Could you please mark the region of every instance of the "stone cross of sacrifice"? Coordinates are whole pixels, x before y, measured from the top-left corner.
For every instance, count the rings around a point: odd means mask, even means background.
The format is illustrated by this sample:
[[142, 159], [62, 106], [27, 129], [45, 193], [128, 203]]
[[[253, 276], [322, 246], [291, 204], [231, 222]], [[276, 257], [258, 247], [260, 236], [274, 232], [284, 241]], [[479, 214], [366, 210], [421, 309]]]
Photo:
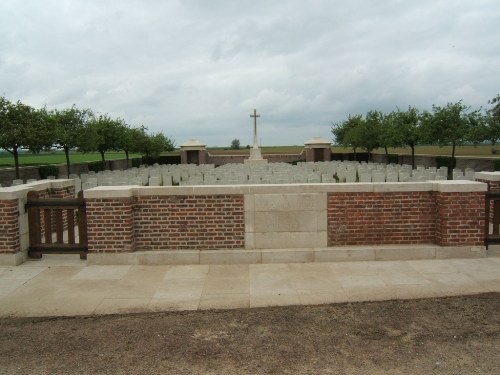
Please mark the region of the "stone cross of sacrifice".
[[258, 115], [255, 108], [253, 111], [253, 112], [254, 113], [249, 116], [254, 118], [254, 122], [253, 137], [253, 148], [258, 148], [257, 137], [257, 117], [260, 117], [259, 113]]

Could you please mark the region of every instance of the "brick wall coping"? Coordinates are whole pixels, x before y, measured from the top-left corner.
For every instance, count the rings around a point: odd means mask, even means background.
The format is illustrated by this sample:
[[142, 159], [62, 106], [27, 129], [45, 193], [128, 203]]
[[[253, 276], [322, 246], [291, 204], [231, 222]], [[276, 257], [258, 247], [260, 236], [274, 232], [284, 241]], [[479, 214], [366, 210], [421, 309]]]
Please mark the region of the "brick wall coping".
[[74, 186], [74, 180], [62, 179], [60, 180], [45, 180], [37, 181], [27, 184], [20, 185], [3, 188], [0, 188], [0, 200], [18, 199], [26, 196], [29, 191], [40, 191], [48, 189], [59, 189]]
[[432, 184], [434, 184], [434, 191], [443, 192], [486, 192], [488, 188], [488, 185], [484, 183], [472, 181], [454, 180], [446, 180], [444, 181], [436, 181]]
[[342, 192], [374, 192], [378, 193], [391, 192], [416, 192], [427, 191], [450, 192], [483, 192], [487, 190], [487, 184], [471, 181], [430, 181], [428, 182], [400, 183], [353, 183], [331, 184], [276, 184], [254, 185], [223, 185], [211, 186], [207, 185], [195, 186], [152, 187], [130, 186], [103, 186], [84, 191], [84, 197], [101, 199], [112, 198], [124, 198], [136, 196], [201, 195], [230, 195], [263, 194], [329, 193]]
[[140, 187], [136, 185], [132, 185], [130, 186], [102, 186], [94, 188], [88, 190], [84, 190], [84, 198], [126, 198], [134, 196], [134, 191]]
[[478, 179], [488, 181], [500, 181], [500, 172], [486, 172], [482, 171], [484, 172], [476, 172], [475, 175], [475, 179]]

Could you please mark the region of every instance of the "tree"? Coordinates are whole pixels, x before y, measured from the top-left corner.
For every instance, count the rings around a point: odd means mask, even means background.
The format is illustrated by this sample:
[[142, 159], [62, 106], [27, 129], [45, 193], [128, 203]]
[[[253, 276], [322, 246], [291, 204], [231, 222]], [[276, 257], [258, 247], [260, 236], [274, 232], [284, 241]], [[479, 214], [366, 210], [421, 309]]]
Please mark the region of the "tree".
[[3, 97], [0, 97], [0, 147], [14, 156], [16, 178], [20, 179], [19, 168], [19, 151], [24, 148], [29, 149], [33, 152], [38, 152], [45, 148], [50, 146], [51, 142], [50, 130], [47, 126], [46, 118], [43, 113], [43, 110], [37, 110], [20, 102], [12, 103]]
[[173, 151], [175, 147], [173, 140], [166, 136], [161, 133], [157, 133], [150, 135], [146, 134], [142, 129], [143, 136], [142, 134], [141, 139], [138, 145], [138, 151], [147, 157], [157, 157], [163, 152]]
[[376, 111], [372, 110], [367, 113], [364, 120], [359, 123], [359, 141], [362, 147], [367, 151], [369, 160], [371, 160], [371, 155], [373, 150], [380, 147], [381, 145], [380, 141], [381, 137], [381, 130], [383, 115], [380, 111]]
[[493, 117], [500, 121], [500, 95], [499, 93], [496, 97], [488, 101], [489, 104], [493, 104], [493, 107], [487, 111]]
[[432, 143], [436, 143], [441, 146], [452, 145], [452, 151], [449, 172], [451, 172], [455, 164], [455, 155], [456, 147], [467, 141], [470, 134], [471, 118], [468, 112], [469, 108], [460, 101], [456, 103], [449, 103], [443, 107], [433, 105], [432, 109], [434, 113], [424, 112], [422, 127], [426, 140]]
[[239, 139], [233, 139], [231, 143], [230, 148], [232, 150], [239, 150], [240, 148], [240, 143]]
[[354, 156], [354, 160], [356, 160], [356, 154], [357, 148], [361, 147], [360, 136], [360, 125], [364, 120], [362, 115], [349, 115], [347, 120], [340, 123], [332, 123], [332, 132], [334, 136], [334, 142], [338, 145], [344, 147], [353, 149]]
[[70, 174], [70, 164], [69, 151], [78, 146], [80, 138], [86, 123], [92, 115], [91, 111], [87, 109], [82, 110], [77, 108], [73, 105], [72, 107], [64, 110], [53, 110], [48, 115], [52, 128], [53, 140], [55, 147], [59, 148], [64, 150], [66, 161], [68, 179]]
[[78, 146], [79, 150], [83, 152], [99, 152], [101, 155], [101, 159], [104, 164], [105, 160], [105, 152], [112, 151], [120, 151], [120, 135], [123, 128], [121, 120], [114, 120], [106, 114], [97, 117], [93, 116], [85, 125], [83, 131], [83, 135], [80, 139]]
[[141, 129], [132, 128], [128, 125], [121, 119], [116, 120], [120, 129], [119, 134], [117, 148], [125, 152], [126, 158], [127, 168], [129, 165], [129, 153], [134, 152], [138, 150], [138, 143], [141, 138], [144, 127], [139, 128]]
[[490, 141], [493, 147], [497, 140], [496, 136], [497, 138], [500, 134], [495, 135], [490, 131], [492, 130], [489, 126], [489, 116], [484, 114], [478, 110], [468, 114], [469, 126], [467, 138], [467, 141], [473, 143], [475, 146], [486, 141]]
[[392, 113], [393, 124], [395, 131], [394, 133], [396, 138], [395, 143], [401, 145], [405, 144], [411, 148], [411, 152], [412, 168], [415, 169], [415, 146], [420, 144], [422, 138], [420, 126], [421, 122], [421, 116], [416, 108], [409, 106], [407, 111], [402, 111], [398, 110]]
[[493, 104], [493, 107], [487, 110], [484, 118], [485, 130], [485, 140], [488, 140], [491, 144], [493, 146], [500, 141], [500, 95], [496, 95], [498, 96], [488, 101], [488, 103]]

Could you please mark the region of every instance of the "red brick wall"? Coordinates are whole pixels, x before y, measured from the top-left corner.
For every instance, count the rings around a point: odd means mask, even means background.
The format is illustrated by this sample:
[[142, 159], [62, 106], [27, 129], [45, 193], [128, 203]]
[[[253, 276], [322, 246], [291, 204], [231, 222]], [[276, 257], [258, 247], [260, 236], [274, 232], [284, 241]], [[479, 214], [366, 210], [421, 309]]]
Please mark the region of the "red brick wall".
[[436, 192], [436, 209], [437, 213], [436, 222], [436, 244], [443, 246], [459, 246], [463, 245], [474, 246], [480, 246], [484, 244], [485, 211], [485, 202], [484, 193], [480, 192], [474, 193], [446, 193]]
[[134, 251], [135, 247], [133, 224], [133, 202], [132, 198], [114, 198], [112, 199], [86, 199], [87, 223], [87, 228], [89, 252], [127, 252]]
[[0, 200], [0, 253], [17, 253], [20, 249], [19, 217], [18, 199], [14, 199], [12, 200]]
[[435, 201], [432, 192], [406, 192], [384, 193], [370, 193], [351, 192], [347, 193], [328, 193], [328, 246], [351, 245], [409, 244], [419, 244], [434, 243], [435, 239], [436, 219]]
[[141, 196], [136, 198], [136, 203], [134, 214], [136, 246], [138, 250], [208, 249], [244, 248], [244, 205], [243, 195], [194, 195], [192, 196]]

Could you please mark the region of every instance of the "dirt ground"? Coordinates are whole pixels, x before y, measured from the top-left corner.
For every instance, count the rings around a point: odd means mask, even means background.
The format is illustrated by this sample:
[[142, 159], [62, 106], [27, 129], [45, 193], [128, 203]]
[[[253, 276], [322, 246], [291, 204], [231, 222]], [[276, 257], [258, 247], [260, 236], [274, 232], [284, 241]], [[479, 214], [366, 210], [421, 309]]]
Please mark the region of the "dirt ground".
[[434, 299], [339, 304], [318, 306], [296, 306], [233, 310], [178, 312], [62, 318], [0, 319], [0, 374], [314, 374], [498, 374], [500, 370], [500, 294], [492, 294]]

